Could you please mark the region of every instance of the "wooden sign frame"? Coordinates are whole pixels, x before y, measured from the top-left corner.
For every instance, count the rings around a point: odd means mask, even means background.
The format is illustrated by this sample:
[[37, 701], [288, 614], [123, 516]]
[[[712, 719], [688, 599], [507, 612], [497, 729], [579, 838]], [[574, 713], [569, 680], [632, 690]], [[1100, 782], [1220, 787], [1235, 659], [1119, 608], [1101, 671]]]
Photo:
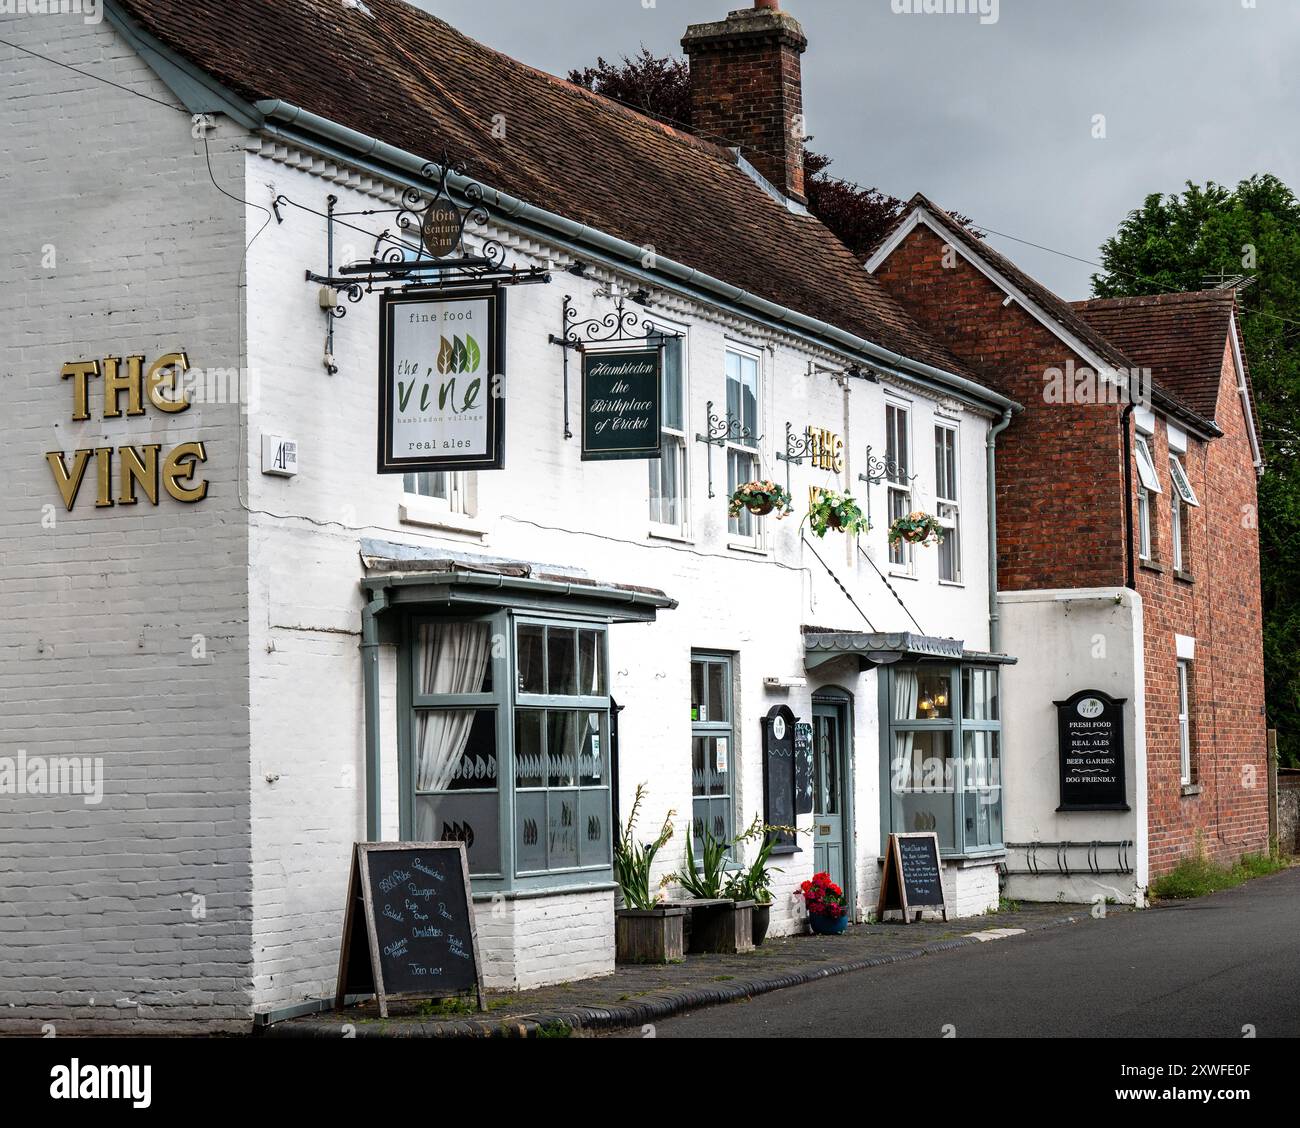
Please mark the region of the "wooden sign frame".
[[[459, 841], [354, 843], [334, 1009], [342, 1009], [348, 994], [375, 993], [381, 1018], [389, 1018], [388, 1001], [393, 1000], [416, 999], [421, 1000], [452, 997], [431, 992], [390, 993], [385, 989], [369, 870], [366, 861], [368, 854], [416, 851], [444, 851], [455, 849], [459, 855], [475, 971], [478, 1010], [485, 1013], [483, 979], [465, 844]], [[348, 980], [357, 927], [364, 927], [369, 957], [370, 982]], [[357, 905], [360, 897], [364, 920], [358, 921]]]
[[[904, 923], [909, 924], [913, 922], [912, 912], [916, 913], [915, 920], [919, 920], [924, 910], [942, 911], [944, 922], [948, 921], [948, 908], [942, 880], [942, 858], [937, 832], [914, 832], [910, 833], [891, 833], [887, 844], [876, 915], [877, 922], [883, 922], [885, 913], [889, 911], [901, 911]], [[925, 905], [914, 908], [908, 904], [906, 883], [903, 876], [901, 848], [901, 839], [925, 839], [933, 841], [939, 876], [938, 883], [942, 906]]]

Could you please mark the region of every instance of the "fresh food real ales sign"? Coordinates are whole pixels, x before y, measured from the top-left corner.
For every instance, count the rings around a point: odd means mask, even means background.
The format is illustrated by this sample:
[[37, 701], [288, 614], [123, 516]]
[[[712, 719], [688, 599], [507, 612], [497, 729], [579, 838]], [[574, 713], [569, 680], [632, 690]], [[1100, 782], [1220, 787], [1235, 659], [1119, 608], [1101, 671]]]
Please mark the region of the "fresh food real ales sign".
[[582, 459], [589, 460], [654, 459], [661, 458], [661, 382], [662, 350], [657, 349], [583, 352], [583, 418]]
[[389, 474], [431, 471], [497, 469], [502, 467], [504, 410], [504, 295], [497, 289], [452, 295], [386, 294], [381, 298], [381, 338], [379, 472]]

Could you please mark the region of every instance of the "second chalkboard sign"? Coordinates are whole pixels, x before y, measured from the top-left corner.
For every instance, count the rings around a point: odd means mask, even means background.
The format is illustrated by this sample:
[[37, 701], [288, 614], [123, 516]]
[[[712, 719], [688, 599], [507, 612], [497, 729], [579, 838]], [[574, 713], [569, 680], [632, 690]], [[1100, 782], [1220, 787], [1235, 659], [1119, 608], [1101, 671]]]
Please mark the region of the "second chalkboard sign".
[[883, 921], [885, 912], [901, 911], [904, 923], [912, 923], [912, 912], [919, 918], [921, 909], [934, 909], [942, 912], [944, 921], [948, 919], [945, 893], [943, 888], [939, 841], [936, 833], [891, 833], [887, 846], [876, 920]]
[[475, 992], [480, 1010], [484, 1010], [481, 963], [479, 959], [465, 848], [461, 842], [355, 844], [340, 961], [336, 1006], [342, 1006], [347, 994], [376, 994], [381, 1017], [388, 1017], [388, 1001], [395, 998], [435, 999]]

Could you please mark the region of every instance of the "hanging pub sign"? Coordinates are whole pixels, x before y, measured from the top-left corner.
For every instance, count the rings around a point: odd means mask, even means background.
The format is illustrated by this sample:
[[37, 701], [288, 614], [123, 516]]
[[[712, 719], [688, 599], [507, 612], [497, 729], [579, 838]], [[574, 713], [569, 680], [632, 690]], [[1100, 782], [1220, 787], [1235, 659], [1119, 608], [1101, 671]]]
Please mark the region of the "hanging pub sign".
[[1060, 771], [1060, 811], [1095, 811], [1104, 810], [1127, 811], [1124, 751], [1124, 699], [1115, 699], [1101, 691], [1084, 689], [1064, 701], [1054, 702], [1058, 710], [1058, 735]]
[[380, 383], [378, 473], [391, 475], [431, 471], [500, 469], [503, 465], [505, 397], [504, 390], [505, 296], [499, 286], [453, 293], [383, 293], [380, 302]]
[[661, 458], [661, 388], [662, 348], [610, 351], [583, 351], [583, 409], [582, 460], [648, 460]]

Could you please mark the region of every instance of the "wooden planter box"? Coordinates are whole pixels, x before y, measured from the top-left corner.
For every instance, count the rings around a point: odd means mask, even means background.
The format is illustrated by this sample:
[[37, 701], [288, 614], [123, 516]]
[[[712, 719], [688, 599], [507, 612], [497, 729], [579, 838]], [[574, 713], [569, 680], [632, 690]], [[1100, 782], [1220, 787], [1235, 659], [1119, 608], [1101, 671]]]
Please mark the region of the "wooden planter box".
[[709, 953], [732, 954], [753, 950], [752, 919], [753, 901], [722, 900], [700, 900], [683, 903], [691, 910], [689, 951], [693, 953]]
[[677, 905], [650, 910], [616, 909], [616, 960], [620, 963], [645, 964], [664, 964], [682, 960], [684, 956], [684, 925], [687, 909]]

